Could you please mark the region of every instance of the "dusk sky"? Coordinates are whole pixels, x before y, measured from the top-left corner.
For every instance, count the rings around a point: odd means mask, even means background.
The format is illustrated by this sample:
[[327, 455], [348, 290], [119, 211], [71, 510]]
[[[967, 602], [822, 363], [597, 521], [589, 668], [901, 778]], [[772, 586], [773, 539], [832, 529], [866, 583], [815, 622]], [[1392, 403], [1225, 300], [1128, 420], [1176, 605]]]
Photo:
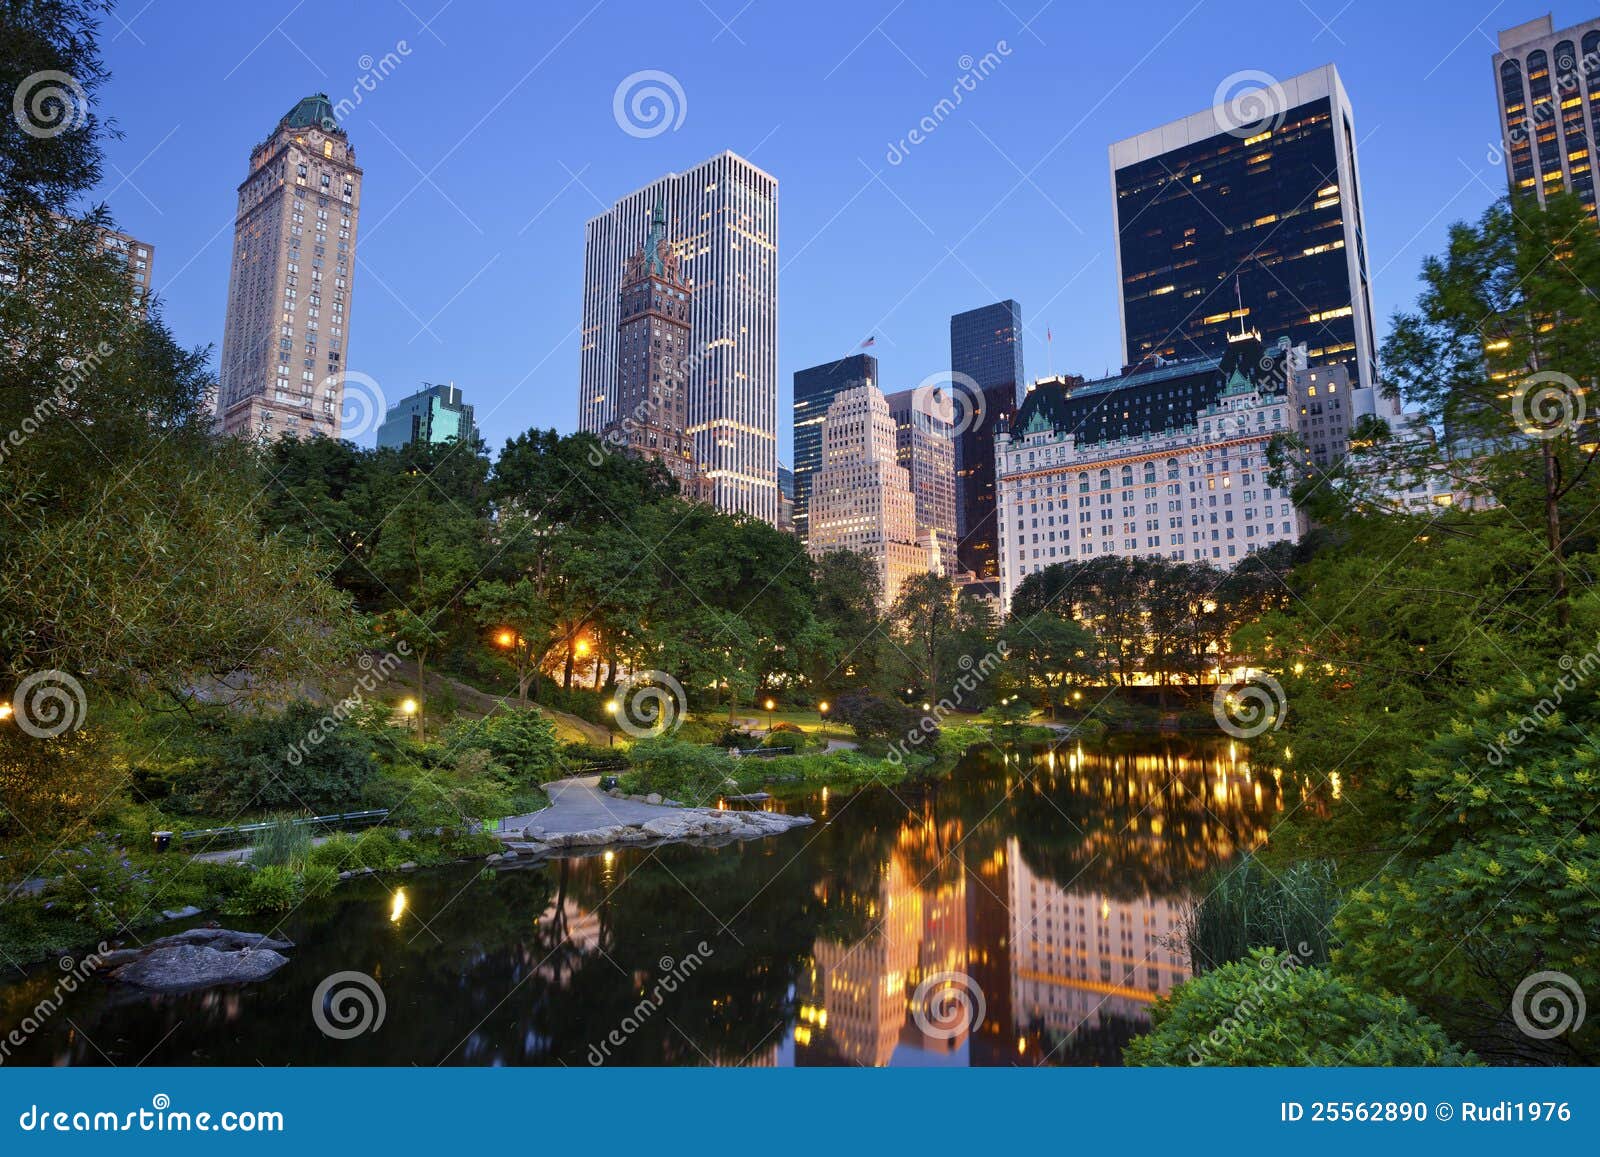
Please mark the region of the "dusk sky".
[[[1496, 32], [1550, 10], [1509, 0], [1287, 0], [1274, 4], [1189, 0], [1116, 4], [878, 0], [521, 3], [415, 0], [238, 4], [132, 0], [102, 32], [113, 80], [100, 98], [125, 135], [111, 146], [101, 196], [123, 228], [156, 247], [153, 284], [181, 344], [220, 346], [236, 192], [252, 148], [305, 93], [361, 98], [344, 123], [365, 174], [347, 366], [377, 380], [391, 403], [427, 382], [452, 380], [466, 392], [492, 451], [529, 426], [575, 429], [584, 222], [623, 194], [731, 148], [780, 179], [780, 461], [790, 461], [789, 407], [793, 371], [851, 352], [874, 334], [885, 389], [906, 389], [947, 366], [949, 314], [1011, 296], [1023, 305], [1029, 378], [1053, 369], [1095, 376], [1121, 365], [1108, 144], [1208, 106], [1227, 76], [1253, 69], [1281, 79], [1333, 61], [1354, 103], [1380, 340], [1392, 313], [1411, 304], [1421, 259], [1441, 247], [1450, 222], [1475, 216], [1504, 189], [1490, 60]], [[683, 92], [681, 125], [645, 139], [625, 132], [612, 112], [618, 84], [641, 69], [669, 73]], [[989, 53], [988, 72], [921, 145], [897, 144]], [[1556, 5], [1557, 28], [1596, 14], [1586, 4]], [[357, 83], [389, 53], [392, 69], [367, 93]]]

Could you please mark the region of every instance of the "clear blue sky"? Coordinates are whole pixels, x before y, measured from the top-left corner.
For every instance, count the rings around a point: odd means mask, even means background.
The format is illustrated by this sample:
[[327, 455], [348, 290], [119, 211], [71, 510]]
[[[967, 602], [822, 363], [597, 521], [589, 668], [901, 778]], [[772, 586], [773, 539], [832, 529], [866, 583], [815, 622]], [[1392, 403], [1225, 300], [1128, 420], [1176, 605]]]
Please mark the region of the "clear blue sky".
[[[427, 381], [455, 380], [475, 405], [491, 448], [531, 425], [575, 428], [583, 223], [619, 195], [731, 147], [780, 178], [780, 459], [790, 460], [788, 413], [793, 371], [846, 353], [873, 333], [886, 389], [908, 388], [948, 364], [948, 315], [1008, 296], [1024, 306], [1029, 375], [1047, 371], [1046, 327], [1053, 329], [1053, 368], [1095, 374], [1121, 363], [1107, 151], [1109, 142], [1206, 107], [1227, 75], [1252, 68], [1283, 78], [1333, 60], [1355, 105], [1380, 338], [1392, 313], [1412, 302], [1420, 259], [1440, 247], [1450, 221], [1476, 216], [1502, 189], [1490, 60], [1495, 32], [1550, 10], [1537, 0], [1251, 0], [1054, 0], [809, 0], [601, 0], [493, 3], [464, 0], [268, 0], [262, 4], [126, 0], [102, 38], [114, 77], [102, 100], [126, 136], [112, 146], [102, 195], [123, 227], [157, 246], [153, 283], [181, 343], [220, 346], [235, 194], [251, 148], [305, 92], [350, 96], [370, 59], [394, 52], [400, 62], [345, 122], [366, 175], [347, 365], [376, 379], [392, 401]], [[685, 94], [682, 125], [647, 139], [626, 134], [613, 116], [613, 94], [625, 76], [649, 68], [671, 73]], [[885, 155], [962, 77], [967, 61], [995, 52], [1000, 62], [946, 121], [897, 165]], [[1584, 4], [1557, 4], [1557, 27], [1597, 14]]]

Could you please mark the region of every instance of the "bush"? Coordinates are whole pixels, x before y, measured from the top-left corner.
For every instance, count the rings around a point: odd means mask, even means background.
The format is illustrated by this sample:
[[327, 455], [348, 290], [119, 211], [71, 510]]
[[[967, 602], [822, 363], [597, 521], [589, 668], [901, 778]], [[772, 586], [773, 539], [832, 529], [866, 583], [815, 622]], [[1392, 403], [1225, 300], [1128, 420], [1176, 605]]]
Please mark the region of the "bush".
[[537, 708], [525, 710], [503, 707], [482, 719], [459, 724], [451, 728], [448, 745], [487, 752], [494, 762], [508, 769], [518, 779], [537, 783], [549, 778], [557, 765], [560, 749], [553, 726]]
[[336, 721], [321, 708], [304, 702], [291, 704], [279, 715], [258, 717], [243, 724], [220, 745], [219, 772], [195, 792], [217, 810], [232, 812], [253, 809], [311, 810], [318, 813], [345, 810], [359, 803], [375, 769], [371, 743], [366, 736], [344, 723]]
[[303, 892], [308, 897], [324, 896], [331, 892], [338, 883], [339, 870], [329, 865], [312, 863], [306, 865], [301, 874]]
[[1152, 1006], [1152, 1031], [1132, 1041], [1124, 1053], [1127, 1064], [1141, 1066], [1462, 1066], [1478, 1064], [1475, 1057], [1451, 1041], [1442, 1029], [1403, 998], [1358, 987], [1356, 983], [1321, 967], [1306, 967], [1270, 948], [1252, 950], [1247, 960], [1231, 963], [1185, 983]]
[[226, 903], [223, 910], [229, 914], [254, 915], [289, 911], [298, 905], [304, 893], [302, 879], [288, 866], [274, 865], [257, 870], [243, 889]]
[[922, 716], [910, 707], [870, 692], [858, 691], [843, 695], [835, 706], [834, 715], [839, 721], [848, 725], [862, 738], [899, 739], [920, 728]]
[[724, 751], [679, 741], [673, 735], [637, 741], [627, 752], [633, 769], [626, 778], [627, 789], [635, 793], [658, 792], [665, 796], [690, 804], [699, 804], [720, 794], [736, 771], [737, 762]]
[[1268, 947], [1295, 954], [1303, 964], [1325, 965], [1330, 957], [1329, 930], [1340, 903], [1331, 862], [1302, 860], [1277, 874], [1270, 873], [1248, 854], [1235, 865], [1221, 871], [1183, 926], [1193, 969], [1197, 975], [1244, 959], [1254, 949]]

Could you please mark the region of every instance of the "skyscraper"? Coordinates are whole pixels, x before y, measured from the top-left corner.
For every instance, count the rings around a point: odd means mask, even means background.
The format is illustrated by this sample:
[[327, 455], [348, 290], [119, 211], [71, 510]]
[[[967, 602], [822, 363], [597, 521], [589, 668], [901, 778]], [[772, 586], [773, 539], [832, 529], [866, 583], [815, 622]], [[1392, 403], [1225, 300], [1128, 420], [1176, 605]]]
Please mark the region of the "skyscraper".
[[710, 491], [696, 464], [694, 439], [686, 431], [686, 370], [691, 349], [690, 288], [682, 275], [679, 258], [670, 241], [663, 201], [656, 201], [647, 236], [625, 268], [620, 289], [614, 415], [602, 432], [603, 441], [630, 454], [659, 459], [679, 484], [680, 493], [693, 500], [710, 500]]
[[1493, 61], [1508, 181], [1512, 192], [1531, 193], [1542, 203], [1549, 191], [1565, 187], [1577, 194], [1593, 213], [1596, 206], [1592, 149], [1600, 124], [1600, 19], [1592, 19], [1556, 33], [1549, 14], [1500, 33]]
[[956, 438], [958, 560], [962, 568], [988, 581], [998, 577], [998, 544], [994, 516], [994, 488], [995, 480], [993, 434], [996, 422], [1011, 417], [1022, 397], [1024, 380], [1021, 306], [1010, 299], [952, 316], [950, 326], [952, 393], [979, 395], [971, 398], [952, 398], [958, 416]]
[[339, 436], [362, 173], [346, 133], [335, 119], [326, 93], [301, 99], [251, 153], [249, 174], [238, 188], [238, 205], [221, 362], [217, 415], [223, 432], [278, 437], [312, 434]]
[[809, 506], [813, 476], [822, 466], [823, 422], [833, 399], [845, 389], [878, 385], [878, 366], [876, 358], [868, 354], [856, 353], [832, 362], [797, 371], [793, 378], [794, 498], [794, 530], [803, 542], [807, 540], [809, 528]]
[[695, 443], [695, 457], [712, 484], [715, 504], [722, 510], [745, 512], [776, 524], [778, 513], [776, 434], [777, 382], [777, 180], [732, 152], [724, 152], [684, 173], [670, 173], [622, 199], [586, 224], [580, 375], [579, 427], [598, 436], [618, 415], [620, 293], [625, 265], [647, 233], [655, 206], [660, 202], [675, 234], [672, 240], [688, 288], [692, 346], [687, 355], [687, 429]]
[[871, 558], [878, 570], [883, 607], [891, 603], [908, 577], [930, 570], [931, 551], [917, 540], [916, 506], [908, 471], [896, 462], [896, 432], [885, 397], [877, 387], [864, 385], [840, 392], [830, 404], [823, 427], [823, 465], [813, 478], [809, 551], [814, 559], [831, 550], [848, 549]]
[[1353, 114], [1337, 71], [1332, 65], [1243, 92], [1234, 100], [1110, 145], [1124, 342], [1128, 364], [1219, 355], [1240, 326], [1307, 346], [1312, 366], [1349, 363], [1362, 388], [1376, 382], [1376, 356]]
[[389, 407], [376, 436], [376, 445], [380, 448], [399, 448], [417, 442], [439, 444], [454, 439], [470, 447], [478, 437], [472, 405], [464, 403], [461, 390], [452, 383], [436, 385], [424, 383], [424, 388]]
[[937, 572], [951, 575], [957, 567], [955, 522], [956, 498], [955, 452], [952, 423], [954, 407], [947, 389], [926, 387], [889, 394], [886, 399], [896, 430], [897, 461], [908, 473], [915, 502], [918, 542], [930, 548], [937, 561]]

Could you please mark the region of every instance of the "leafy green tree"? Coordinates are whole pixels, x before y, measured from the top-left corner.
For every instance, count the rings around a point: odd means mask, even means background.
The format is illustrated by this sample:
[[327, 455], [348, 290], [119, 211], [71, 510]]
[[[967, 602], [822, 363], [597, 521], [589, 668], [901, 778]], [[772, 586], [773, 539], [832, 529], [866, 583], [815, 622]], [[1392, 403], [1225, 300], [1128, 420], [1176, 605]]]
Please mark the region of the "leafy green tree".
[[335, 720], [331, 725], [323, 707], [296, 701], [279, 713], [257, 716], [240, 725], [220, 746], [218, 764], [225, 772], [189, 786], [195, 798], [205, 806], [234, 814], [266, 810], [320, 814], [357, 807], [376, 770], [371, 744], [360, 732]]
[[929, 697], [938, 697], [944, 689], [942, 678], [948, 671], [941, 664], [949, 659], [953, 643], [970, 622], [970, 610], [959, 601], [953, 580], [930, 573], [914, 575], [903, 583], [888, 613], [893, 632], [901, 648], [900, 652], [911, 663], [911, 676]]
[[1229, 964], [1183, 984], [1152, 1007], [1152, 1031], [1132, 1041], [1124, 1053], [1127, 1064], [1139, 1066], [1463, 1066], [1477, 1064], [1475, 1058], [1450, 1040], [1442, 1029], [1402, 998], [1363, 988], [1355, 981], [1322, 968], [1306, 967], [1272, 949], [1258, 949], [1245, 961]]
[[1572, 552], [1593, 550], [1594, 530], [1583, 525], [1596, 503], [1597, 472], [1591, 470], [1600, 447], [1585, 400], [1600, 379], [1600, 301], [1590, 287], [1600, 283], [1600, 236], [1588, 211], [1577, 196], [1558, 191], [1541, 206], [1530, 194], [1491, 205], [1476, 225], [1453, 225], [1445, 254], [1425, 261], [1417, 310], [1397, 315], [1384, 349], [1387, 392], [1420, 408], [1420, 417], [1446, 433], [1445, 440], [1407, 439], [1388, 442], [1385, 475], [1406, 477], [1454, 469], [1464, 475], [1468, 491], [1491, 497], [1541, 540], [1547, 553], [1537, 566], [1538, 590], [1529, 590], [1528, 601], [1551, 597], [1559, 625], [1569, 625]]

